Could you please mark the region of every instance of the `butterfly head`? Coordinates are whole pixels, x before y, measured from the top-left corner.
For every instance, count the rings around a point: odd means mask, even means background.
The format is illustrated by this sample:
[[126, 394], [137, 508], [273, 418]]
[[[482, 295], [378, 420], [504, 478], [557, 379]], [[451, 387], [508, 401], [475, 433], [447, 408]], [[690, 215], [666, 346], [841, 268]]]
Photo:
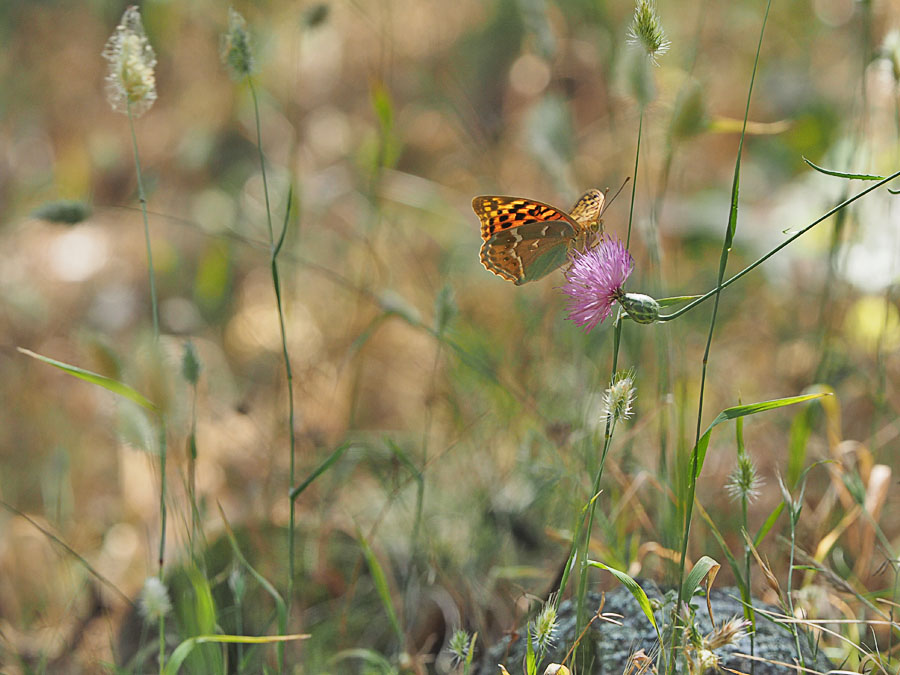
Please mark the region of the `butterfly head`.
[[590, 189], [574, 205], [570, 212], [571, 219], [580, 227], [575, 243], [578, 248], [583, 250], [586, 244], [597, 234], [602, 234], [603, 229], [601, 218], [605, 201], [605, 193], [597, 189]]

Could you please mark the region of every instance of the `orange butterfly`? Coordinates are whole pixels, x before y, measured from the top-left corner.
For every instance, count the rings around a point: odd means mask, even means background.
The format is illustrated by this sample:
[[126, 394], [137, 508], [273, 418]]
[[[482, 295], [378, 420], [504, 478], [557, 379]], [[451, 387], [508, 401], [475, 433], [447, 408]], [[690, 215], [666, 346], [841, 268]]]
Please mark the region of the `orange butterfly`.
[[472, 205], [481, 222], [481, 234], [484, 241], [480, 253], [481, 262], [487, 270], [518, 285], [542, 278], [565, 263], [570, 249], [574, 247], [583, 251], [594, 233], [603, 232], [600, 217], [605, 198], [604, 193], [597, 189], [591, 189], [582, 196], [568, 213], [545, 203], [523, 198], [487, 195], [474, 197]]

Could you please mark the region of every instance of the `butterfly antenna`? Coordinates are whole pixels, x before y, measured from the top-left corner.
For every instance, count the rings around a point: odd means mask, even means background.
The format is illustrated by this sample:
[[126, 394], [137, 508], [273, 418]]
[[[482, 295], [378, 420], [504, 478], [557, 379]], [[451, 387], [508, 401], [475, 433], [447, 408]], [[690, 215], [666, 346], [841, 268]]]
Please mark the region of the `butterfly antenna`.
[[[626, 177], [623, 183], [611, 199], [605, 200], [599, 216], [602, 217], [605, 212], [616, 198], [621, 192], [625, 187], [630, 180], [630, 177]], [[607, 188], [603, 195], [608, 194], [609, 188]]]

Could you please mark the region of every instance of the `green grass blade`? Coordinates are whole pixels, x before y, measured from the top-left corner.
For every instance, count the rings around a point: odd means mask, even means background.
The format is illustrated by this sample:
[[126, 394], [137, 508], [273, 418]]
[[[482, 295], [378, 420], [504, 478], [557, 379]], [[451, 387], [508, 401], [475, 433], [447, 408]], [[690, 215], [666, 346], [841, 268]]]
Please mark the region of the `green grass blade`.
[[385, 657], [373, 650], [361, 648], [343, 650], [337, 654], [328, 662], [332, 665], [344, 660], [353, 659], [360, 659], [376, 670], [363, 671], [372, 673], [377, 672], [387, 675], [391, 675], [398, 672]]
[[728, 408], [719, 413], [719, 414], [708, 427], [698, 442], [696, 447], [698, 458], [695, 477], [699, 477], [708, 447], [712, 431], [717, 426], [723, 422], [745, 416], [779, 408], [816, 399], [829, 395], [825, 393], [817, 393], [748, 404], [740, 405]]
[[701, 517], [707, 524], [711, 533], [718, 543], [735, 578], [736, 583], [740, 590], [743, 598], [746, 590], [749, 594], [747, 583], [743, 575], [743, 571], [731, 552], [724, 537], [706, 510], [697, 500], [695, 506], [698, 510]]
[[849, 179], [876, 181], [884, 180], [886, 176], [845, 172], [833, 170], [830, 170], [815, 164], [805, 157], [802, 157], [803, 161], [812, 168], [819, 172], [827, 175]]
[[283, 245], [288, 227], [293, 195], [293, 186], [290, 187], [288, 195], [283, 226], [277, 242], [273, 248], [271, 256], [273, 260], [277, 257]]
[[637, 601], [641, 609], [656, 631], [659, 639], [659, 629], [655, 620], [651, 604], [646, 594], [639, 584], [631, 577], [626, 573], [606, 565], [600, 562], [588, 560], [588, 565], [608, 571], [614, 575], [631, 593]]
[[337, 448], [309, 475], [305, 481], [291, 490], [290, 495], [291, 501], [295, 501], [300, 494], [313, 482], [333, 465], [337, 462], [346, 450], [351, 447], [352, 443], [344, 443]]
[[246, 559], [239, 547], [233, 531], [220, 505], [219, 506], [220, 516], [222, 519], [226, 534], [230, 543], [235, 556], [253, 577], [272, 598], [275, 603], [278, 620], [280, 634], [286, 633], [287, 619], [287, 612], [286, 605], [280, 594], [269, 581], [258, 572]]
[[169, 658], [164, 671], [165, 675], [175, 675], [183, 664], [186, 659], [197, 645], [212, 643], [268, 644], [307, 639], [312, 637], [308, 634], [294, 634], [279, 636], [252, 636], [230, 635], [204, 635], [192, 637], [181, 642]]
[[364, 535], [359, 531], [358, 537], [377, 592], [401, 647], [406, 641], [393, 606], [392, 595], [385, 573]]
[[19, 347], [18, 352], [53, 366], [75, 377], [102, 387], [112, 392], [130, 400], [155, 413], [159, 412], [158, 407], [133, 388], [117, 380], [38, 354], [30, 350]]
[[711, 586], [720, 568], [720, 564], [715, 560], [708, 556], [704, 556], [699, 559], [685, 579], [682, 591], [682, 597], [686, 599], [691, 598], [694, 592], [700, 585], [704, 578], [708, 578], [707, 585], [707, 589]]
[[537, 667], [537, 662], [534, 650], [530, 624], [525, 636], [526, 642], [526, 653], [524, 663], [524, 671], [525, 675], [536, 675]]

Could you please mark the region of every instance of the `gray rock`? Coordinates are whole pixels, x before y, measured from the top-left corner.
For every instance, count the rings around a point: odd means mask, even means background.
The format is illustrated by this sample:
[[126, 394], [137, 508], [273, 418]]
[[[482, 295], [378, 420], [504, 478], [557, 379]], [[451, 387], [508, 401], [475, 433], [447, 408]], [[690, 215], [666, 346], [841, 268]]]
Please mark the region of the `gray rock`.
[[[659, 646], [656, 633], [630, 592], [621, 587], [606, 594], [589, 593], [586, 599], [588, 617], [603, 605], [603, 615], [621, 615], [620, 625], [601, 620], [594, 621], [579, 650], [584, 653], [587, 641], [592, 642], [593, 656], [590, 669], [581, 672], [595, 674], [622, 674], [628, 670], [630, 657], [640, 649], [656, 663]], [[727, 668], [754, 675], [784, 674], [796, 670], [773, 662], [792, 664], [796, 662], [796, 643], [785, 629], [756, 613], [756, 633], [751, 647], [751, 639], [746, 636], [736, 642], [715, 648], [719, 669]], [[497, 664], [504, 664], [512, 675], [521, 674], [525, 648], [525, 626], [513, 642], [509, 636], [492, 647], [479, 659], [472, 675], [497, 675], [500, 671]], [[555, 646], [539, 664], [538, 674], [550, 663], [561, 662], [575, 638], [575, 607], [573, 601], [567, 600], [559, 607]], [[733, 617], [744, 617], [737, 588], [713, 589], [709, 601], [718, 628]], [[655, 615], [658, 622], [662, 619], [668, 621], [675, 598], [673, 591], [664, 595], [654, 584], [642, 581], [641, 585], [656, 607]], [[801, 634], [800, 641], [807, 667], [824, 673], [833, 667], [821, 652], [813, 655], [815, 644], [810, 642], [806, 634]], [[700, 636], [706, 636], [713, 632], [705, 597], [692, 598], [691, 604], [695, 609], [695, 625]], [[764, 603], [755, 603], [755, 607], [775, 612], [780, 610]], [[739, 654], [750, 654], [752, 648], [754, 656], [766, 661], [751, 660]], [[678, 672], [685, 672], [683, 659], [679, 659]], [[669, 628], [661, 625], [664, 637]], [[714, 667], [705, 672], [718, 672]], [[633, 672], [641, 672], [636, 666]]]

